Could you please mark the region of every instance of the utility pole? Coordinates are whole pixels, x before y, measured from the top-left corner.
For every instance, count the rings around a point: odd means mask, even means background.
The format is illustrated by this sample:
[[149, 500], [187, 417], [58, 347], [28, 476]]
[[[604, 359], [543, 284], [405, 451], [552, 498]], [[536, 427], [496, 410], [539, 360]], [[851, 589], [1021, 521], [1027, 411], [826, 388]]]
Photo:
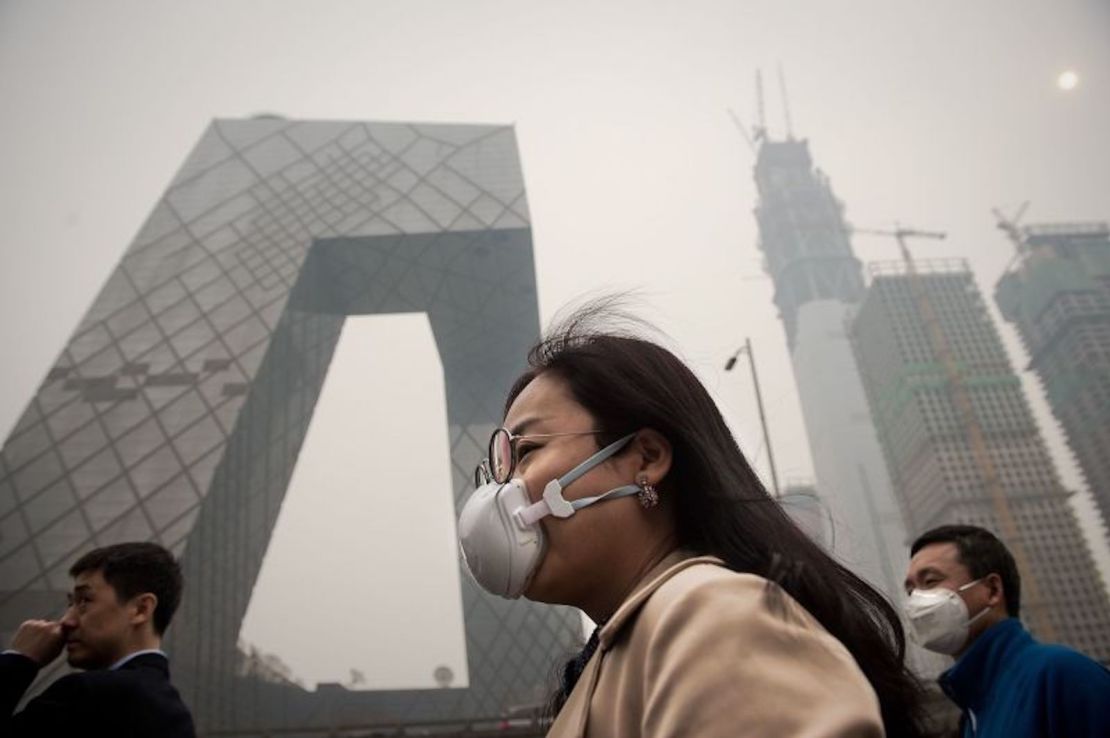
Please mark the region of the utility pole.
[[778, 478], [774, 460], [772, 447], [767, 425], [763, 402], [750, 338], [745, 338], [745, 342], [726, 362], [725, 371], [731, 371], [737, 362], [739, 355], [743, 353], [747, 355], [754, 388], [764, 441], [767, 452], [772, 484], [773, 495], [776, 499], [780, 497], [780, 492]]

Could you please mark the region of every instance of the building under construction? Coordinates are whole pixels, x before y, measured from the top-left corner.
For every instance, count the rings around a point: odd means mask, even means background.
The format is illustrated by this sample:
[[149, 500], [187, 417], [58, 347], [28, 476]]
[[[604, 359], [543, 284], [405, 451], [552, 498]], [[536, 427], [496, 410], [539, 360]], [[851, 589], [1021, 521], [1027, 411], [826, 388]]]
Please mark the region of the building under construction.
[[959, 523], [979, 525], [998, 533], [1013, 551], [1022, 575], [1022, 618], [1040, 639], [1068, 644], [1106, 663], [1110, 661], [1110, 602], [1085, 544], [1072, 509], [1033, 418], [1025, 396], [966, 261], [904, 261], [871, 265], [871, 283], [850, 331], [886, 462], [911, 535], [939, 525]]
[[866, 292], [861, 264], [853, 253], [841, 203], [836, 199], [826, 176], [813, 166], [807, 142], [789, 137], [783, 141], [769, 141], [761, 124], [752, 147], [758, 151], [754, 175], [760, 198], [755, 211], [766, 270], [774, 281], [774, 298], [785, 328], [812, 456], [817, 487], [830, 509], [833, 525], [829, 548], [845, 563], [892, 598], [901, 596], [901, 584], [908, 558], [904, 531], [845, 327]]
[[1029, 368], [1035, 369], [1043, 384], [1052, 410], [1065, 431], [1066, 437], [1105, 522], [1110, 520], [1110, 226], [1106, 223], [1035, 225], [1010, 232], [1018, 249], [1016, 264], [999, 280], [994, 297], [1004, 317], [1016, 325], [1031, 358]]

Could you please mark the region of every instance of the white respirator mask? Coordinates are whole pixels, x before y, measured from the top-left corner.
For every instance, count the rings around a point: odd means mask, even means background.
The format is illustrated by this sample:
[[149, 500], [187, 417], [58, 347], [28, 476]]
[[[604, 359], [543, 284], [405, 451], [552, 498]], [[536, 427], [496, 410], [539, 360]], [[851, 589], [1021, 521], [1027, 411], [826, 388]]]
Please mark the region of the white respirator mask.
[[910, 622], [915, 641], [924, 648], [940, 654], [953, 655], [960, 651], [968, 639], [970, 626], [991, 610], [990, 605], [970, 618], [968, 607], [959, 593], [979, 583], [983, 580], [978, 579], [953, 590], [943, 587], [937, 587], [925, 590], [913, 589], [904, 605], [904, 611]]
[[545, 517], [569, 518], [577, 511], [601, 501], [637, 494], [641, 489], [636, 485], [624, 485], [597, 496], [568, 501], [561, 494], [574, 481], [621, 450], [631, 441], [635, 434], [630, 434], [600, 450], [564, 475], [551, 481], [545, 486], [541, 500], [532, 504], [524, 480], [518, 477], [503, 483], [492, 481], [478, 487], [464, 505], [458, 520], [458, 534], [463, 558], [472, 576], [482, 588], [491, 593], [509, 599], [516, 599], [526, 590], [546, 551], [546, 536], [538, 522]]

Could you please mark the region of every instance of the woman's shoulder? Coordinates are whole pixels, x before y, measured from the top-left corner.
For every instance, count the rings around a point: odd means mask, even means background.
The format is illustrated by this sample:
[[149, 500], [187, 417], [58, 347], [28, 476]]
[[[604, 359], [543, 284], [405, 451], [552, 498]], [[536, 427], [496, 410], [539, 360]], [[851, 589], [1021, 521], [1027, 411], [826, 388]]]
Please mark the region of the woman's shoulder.
[[673, 596], [707, 587], [711, 589], [730, 589], [755, 591], [764, 588], [770, 581], [756, 574], [736, 571], [730, 568], [719, 558], [712, 556], [696, 556], [684, 560], [663, 574], [669, 574], [658, 590], [666, 596]]
[[[645, 682], [647, 695], [659, 698], [654, 711], [646, 710], [654, 724], [687, 725], [707, 714], [726, 716], [734, 729], [737, 720], [767, 734], [882, 735], [878, 698], [848, 650], [782, 588], [762, 576], [731, 570], [718, 560], [698, 560], [669, 572], [645, 602], [626, 639], [620, 643], [619, 667]], [[718, 732], [708, 729], [693, 734], [727, 734], [730, 725], [715, 722]], [[664, 732], [644, 730], [645, 735]]]
[[700, 557], [675, 570], [662, 581], [645, 603], [640, 618], [651, 624], [675, 623], [684, 627], [696, 624], [712, 629], [745, 625], [750, 632], [787, 629], [817, 630], [824, 634], [824, 628], [792, 597], [775, 583], [759, 575], [731, 570], [719, 559]]
[[657, 607], [680, 602], [690, 601], [694, 602], [707, 601], [719, 603], [728, 602], [737, 605], [750, 604], [758, 606], [770, 596], [774, 599], [781, 595], [795, 605], [794, 600], [775, 583], [757, 574], [735, 571], [715, 557], [703, 556], [690, 559], [664, 573], [664, 578], [655, 591], [650, 601]]

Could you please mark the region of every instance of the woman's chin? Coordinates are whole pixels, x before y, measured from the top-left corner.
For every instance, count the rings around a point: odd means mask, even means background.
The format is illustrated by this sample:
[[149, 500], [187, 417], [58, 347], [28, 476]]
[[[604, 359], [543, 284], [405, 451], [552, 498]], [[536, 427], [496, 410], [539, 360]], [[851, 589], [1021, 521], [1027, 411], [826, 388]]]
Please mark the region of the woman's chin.
[[577, 599], [574, 592], [566, 585], [566, 581], [548, 577], [541, 569], [523, 591], [523, 596], [529, 600], [546, 604], [576, 606]]
[[542, 586], [538, 586], [534, 579], [526, 588], [523, 593], [523, 597], [531, 601], [546, 604], [559, 604], [553, 602], [546, 596]]
[[557, 587], [552, 587], [555, 583], [551, 581], [549, 568], [545, 559], [530, 580], [523, 593], [524, 597], [532, 601], [548, 604], [564, 604], [555, 598]]

